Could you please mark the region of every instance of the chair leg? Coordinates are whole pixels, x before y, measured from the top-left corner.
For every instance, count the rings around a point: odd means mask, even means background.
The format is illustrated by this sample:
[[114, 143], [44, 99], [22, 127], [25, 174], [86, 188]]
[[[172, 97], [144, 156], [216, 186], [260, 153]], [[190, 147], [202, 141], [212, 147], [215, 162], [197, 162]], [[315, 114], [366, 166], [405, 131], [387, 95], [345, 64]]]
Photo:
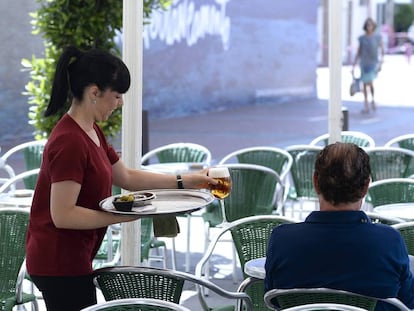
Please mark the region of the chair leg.
[[191, 215], [189, 214], [186, 215], [187, 219], [187, 231], [186, 244], [186, 248], [185, 267], [185, 272], [190, 272], [191, 265], [190, 260], [190, 249], [191, 223]]
[[175, 238], [172, 238], [172, 251], [171, 249], [172, 257], [172, 266], [173, 270], [176, 270], [176, 251], [175, 242]]
[[234, 244], [232, 244], [232, 273], [234, 285], [238, 283], [237, 268], [237, 259], [236, 250]]
[[[208, 222], [206, 222], [204, 223], [205, 231], [205, 237], [204, 248], [204, 252], [206, 252], [208, 248], [210, 240], [209, 236], [210, 234], [210, 227]], [[210, 262], [209, 259], [206, 263], [205, 268], [205, 274], [204, 276], [206, 280], [209, 280], [210, 278]], [[204, 288], [204, 295], [207, 296], [209, 295], [209, 290], [208, 288]]]

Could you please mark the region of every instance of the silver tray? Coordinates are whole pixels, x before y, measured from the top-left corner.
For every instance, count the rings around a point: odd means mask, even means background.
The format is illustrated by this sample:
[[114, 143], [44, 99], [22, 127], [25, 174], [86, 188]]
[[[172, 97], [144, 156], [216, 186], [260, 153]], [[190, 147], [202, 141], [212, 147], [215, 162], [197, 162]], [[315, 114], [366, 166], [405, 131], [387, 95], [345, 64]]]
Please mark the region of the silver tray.
[[148, 205], [137, 207], [133, 207], [132, 212], [122, 212], [115, 209], [112, 203], [114, 198], [120, 195], [107, 197], [99, 203], [100, 207], [105, 211], [118, 214], [133, 215], [151, 216], [173, 214], [189, 213], [200, 209], [211, 203], [214, 199], [214, 196], [209, 192], [201, 190], [195, 190], [185, 189], [181, 190], [177, 189], [151, 189], [144, 192], [150, 192], [155, 194], [155, 198], [150, 201]]

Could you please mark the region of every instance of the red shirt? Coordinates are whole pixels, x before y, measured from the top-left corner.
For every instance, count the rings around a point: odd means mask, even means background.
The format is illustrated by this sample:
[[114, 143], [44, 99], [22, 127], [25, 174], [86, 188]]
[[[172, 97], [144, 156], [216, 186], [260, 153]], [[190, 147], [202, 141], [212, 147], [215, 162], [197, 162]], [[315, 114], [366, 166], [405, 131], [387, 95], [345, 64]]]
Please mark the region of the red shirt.
[[67, 276], [84, 275], [92, 273], [92, 262], [106, 232], [106, 227], [97, 229], [84, 230], [62, 229], [56, 228], [52, 221], [50, 211], [50, 191], [52, 183], [68, 180], [74, 181], [82, 185], [76, 204], [83, 207], [98, 210], [100, 201], [111, 195], [112, 179], [112, 164], [120, 160], [115, 151], [107, 142], [100, 128], [95, 123], [94, 128], [100, 140], [99, 148], [67, 113], [56, 125], [49, 138], [44, 150], [42, 163], [33, 199], [26, 243], [27, 269], [29, 274], [41, 276]]

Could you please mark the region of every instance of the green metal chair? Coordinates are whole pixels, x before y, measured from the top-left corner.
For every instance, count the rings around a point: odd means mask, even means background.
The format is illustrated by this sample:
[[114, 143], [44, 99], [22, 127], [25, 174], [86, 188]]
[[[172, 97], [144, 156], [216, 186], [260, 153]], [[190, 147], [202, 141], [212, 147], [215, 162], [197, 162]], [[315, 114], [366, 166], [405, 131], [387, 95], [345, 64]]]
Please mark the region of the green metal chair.
[[375, 212], [375, 208], [382, 205], [400, 203], [414, 203], [414, 179], [408, 178], [390, 178], [388, 179], [384, 179], [372, 182], [369, 186], [368, 190], [369, 202], [372, 206], [372, 207]]
[[4, 207], [0, 209], [0, 300], [0, 310], [5, 311], [12, 311], [15, 306], [23, 306], [27, 303], [31, 303], [35, 310], [39, 309], [36, 296], [33, 294], [23, 292], [23, 282], [25, 278], [25, 247], [26, 233], [29, 220], [29, 210], [21, 208], [8, 208]]
[[[341, 134], [341, 141], [345, 143], [353, 143], [359, 146], [360, 147], [375, 147], [375, 142], [373, 138], [367, 134], [364, 133], [359, 131], [342, 131]], [[317, 137], [310, 142], [310, 145], [324, 146], [328, 145], [329, 141], [329, 133], [327, 133]]]
[[264, 296], [265, 303], [270, 310], [282, 310], [301, 305], [315, 303], [339, 303], [359, 307], [366, 310], [374, 311], [377, 303], [377, 299], [372, 297], [365, 296], [345, 291], [325, 288], [296, 288], [292, 289], [273, 289], [267, 292]]
[[[216, 249], [217, 243], [224, 240], [225, 235], [231, 233], [232, 238], [240, 263], [242, 271], [244, 271], [244, 266], [247, 261], [258, 258], [265, 257], [267, 253], [268, 241], [274, 227], [282, 224], [295, 223], [295, 221], [287, 217], [275, 215], [261, 215], [259, 216], [244, 217], [229, 223], [218, 233], [210, 243], [207, 250], [196, 266], [196, 276], [200, 277], [209, 278], [210, 272], [210, 261], [214, 262], [214, 254]], [[245, 279], [239, 287], [239, 291], [246, 291], [253, 301], [253, 310], [265, 310], [263, 298], [264, 292], [264, 285], [262, 280], [256, 280], [243, 273]]]
[[376, 181], [384, 179], [395, 178], [405, 178], [411, 176], [411, 168], [414, 163], [414, 151], [409, 150], [407, 149], [391, 147], [376, 147], [372, 148], [367, 148], [366, 151], [370, 158], [371, 171], [371, 175], [372, 181]]
[[82, 311], [189, 311], [191, 310], [175, 303], [161, 300], [157, 299], [143, 298], [127, 298], [125, 299], [117, 299], [112, 301], [104, 302], [91, 306], [81, 310]]
[[152, 160], [156, 159], [158, 163], [185, 162], [202, 162], [208, 164], [211, 162], [211, 152], [205, 147], [201, 145], [193, 143], [174, 143], [166, 145], [151, 150], [142, 156], [141, 163], [144, 164], [151, 163]]
[[358, 294], [342, 290], [325, 288], [294, 288], [292, 289], [273, 289], [267, 292], [264, 296], [265, 303], [270, 310], [291, 310], [290, 308], [307, 304], [322, 303], [335, 303], [358, 307], [369, 311], [373, 311], [379, 301], [386, 303], [398, 310], [405, 311], [409, 310], [401, 301], [396, 298], [377, 298]]
[[[397, 147], [414, 151], [414, 133], [409, 133], [411, 134], [407, 134], [395, 137], [384, 144], [384, 147]], [[414, 163], [413, 163], [408, 174], [410, 175], [410, 176], [414, 174]]]
[[[198, 163], [202, 163], [206, 166], [210, 164], [212, 157], [211, 153], [208, 148], [200, 144], [185, 142], [180, 142], [178, 143], [171, 143], [151, 150], [142, 156], [141, 160], [141, 164], [144, 165], [156, 163], [172, 163], [177, 162]], [[190, 214], [184, 214], [177, 217], [187, 217], [187, 235], [186, 239], [187, 241], [185, 267], [187, 273], [190, 269], [190, 255], [191, 217], [194, 217]], [[172, 239], [172, 246], [173, 258], [176, 258], [175, 243], [175, 238]]]
[[[39, 168], [36, 168], [31, 170], [23, 172], [13, 176], [13, 177], [7, 179], [7, 181], [0, 185], [0, 194], [5, 192], [8, 190], [12, 191], [16, 191], [17, 188], [19, 188], [19, 184], [16, 188], [16, 186], [19, 182], [23, 182], [25, 179], [33, 177], [37, 178], [38, 175], [40, 170]], [[32, 190], [35, 188], [24, 188], [27, 190]]]
[[403, 238], [409, 254], [410, 255], [414, 256], [414, 221], [408, 221], [410, 222], [405, 222], [392, 225], [392, 227], [393, 227], [398, 230]]
[[315, 208], [317, 210], [318, 198], [313, 186], [313, 177], [315, 161], [319, 153], [323, 148], [319, 146], [303, 145], [291, 145], [286, 148], [286, 151], [293, 157], [293, 163], [290, 171], [290, 175], [293, 187], [289, 188], [288, 199], [292, 201], [292, 217], [295, 211], [294, 208], [295, 201], [300, 203], [299, 217], [302, 218], [303, 205], [305, 201], [311, 201], [315, 203]]
[[[0, 158], [0, 169], [4, 169], [7, 173], [9, 178], [11, 178], [18, 174], [9, 163], [11, 158], [16, 156], [22, 152], [25, 165], [25, 170], [28, 171], [33, 169], [40, 168], [41, 163], [43, 154], [44, 147], [47, 141], [48, 140], [37, 140], [23, 143], [13, 147], [3, 154]], [[24, 182], [26, 189], [34, 189], [37, 181], [37, 176], [29, 176], [24, 179]], [[0, 178], [0, 183], [3, 183], [7, 181], [7, 178]]]
[[408, 149], [414, 151], [414, 133], [410, 133], [410, 134], [401, 135], [393, 138], [384, 144], [384, 147], [396, 147]]
[[368, 310], [362, 308], [343, 304], [335, 303], [309, 303], [311, 304], [306, 304], [298, 306], [287, 308], [283, 310], [286, 311], [314, 311], [318, 310], [323, 311], [321, 310], [340, 311], [366, 311]]
[[383, 224], [392, 225], [405, 222], [405, 220], [395, 217], [390, 217], [379, 214], [374, 212], [366, 211], [365, 210], [366, 215], [370, 218], [372, 223], [379, 223]]
[[[210, 229], [213, 228], [226, 226], [230, 222], [246, 217], [258, 215], [273, 215], [278, 185], [283, 189], [283, 183], [277, 173], [273, 170], [264, 166], [249, 164], [224, 164], [229, 170], [232, 181], [232, 190], [229, 196], [222, 200], [219, 200], [219, 205], [213, 208], [211, 206], [201, 215], [204, 221], [205, 233], [205, 248], [206, 250], [210, 242]], [[236, 264], [236, 254], [233, 248], [233, 280], [237, 283]]]
[[275, 209], [277, 213], [284, 215], [285, 211], [284, 205], [287, 198], [286, 180], [292, 166], [293, 160], [290, 154], [286, 151], [280, 148], [263, 146], [257, 146], [255, 147], [243, 148], [230, 153], [222, 158], [218, 164], [239, 163], [251, 164], [264, 166], [272, 169], [278, 173], [280, 178], [285, 186], [278, 191]]
[[[117, 265], [119, 264], [121, 257], [121, 235], [120, 231], [121, 229], [119, 225], [113, 225], [108, 227], [108, 229], [104, 239], [93, 261], [93, 268], [96, 269]], [[153, 236], [153, 231], [152, 218], [146, 217], [141, 219], [141, 261], [147, 261], [150, 263], [153, 261], [159, 261], [163, 263], [163, 267], [166, 268], [167, 264], [167, 250], [165, 242], [157, 239]], [[154, 255], [150, 252], [153, 250], [157, 251], [161, 248], [162, 250], [161, 254]], [[175, 262], [173, 258], [173, 269], [175, 269]]]
[[207, 288], [224, 298], [231, 299], [233, 302], [242, 301], [246, 311], [252, 311], [252, 305], [251, 298], [245, 293], [228, 291], [209, 281], [191, 274], [175, 270], [153, 268], [151, 267], [136, 267], [118, 266], [116, 267], [99, 269], [95, 271], [95, 276], [94, 281], [97, 287], [101, 290], [104, 297], [107, 301], [125, 298], [146, 298], [159, 299], [179, 304], [185, 283], [188, 282], [197, 288], [201, 309], [207, 311], [214, 311], [223, 310], [219, 307], [212, 308], [207, 305], [199, 287]]

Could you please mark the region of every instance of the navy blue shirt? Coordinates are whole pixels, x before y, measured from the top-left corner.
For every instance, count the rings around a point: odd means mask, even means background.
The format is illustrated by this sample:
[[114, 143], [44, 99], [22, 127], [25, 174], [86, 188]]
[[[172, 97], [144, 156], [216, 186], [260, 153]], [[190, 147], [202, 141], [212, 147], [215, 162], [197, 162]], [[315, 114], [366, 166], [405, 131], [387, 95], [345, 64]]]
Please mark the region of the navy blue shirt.
[[[273, 230], [269, 242], [265, 268], [266, 272], [265, 285], [265, 291], [276, 288], [298, 288], [321, 287], [344, 290], [374, 297], [383, 298], [394, 297], [398, 298], [410, 308], [414, 309], [414, 278], [410, 271], [409, 259], [406, 247], [402, 238], [398, 231], [387, 225], [373, 224], [364, 212], [360, 211], [316, 212], [311, 213], [303, 223], [280, 225]], [[377, 310], [394, 309], [383, 303], [377, 303]]]

